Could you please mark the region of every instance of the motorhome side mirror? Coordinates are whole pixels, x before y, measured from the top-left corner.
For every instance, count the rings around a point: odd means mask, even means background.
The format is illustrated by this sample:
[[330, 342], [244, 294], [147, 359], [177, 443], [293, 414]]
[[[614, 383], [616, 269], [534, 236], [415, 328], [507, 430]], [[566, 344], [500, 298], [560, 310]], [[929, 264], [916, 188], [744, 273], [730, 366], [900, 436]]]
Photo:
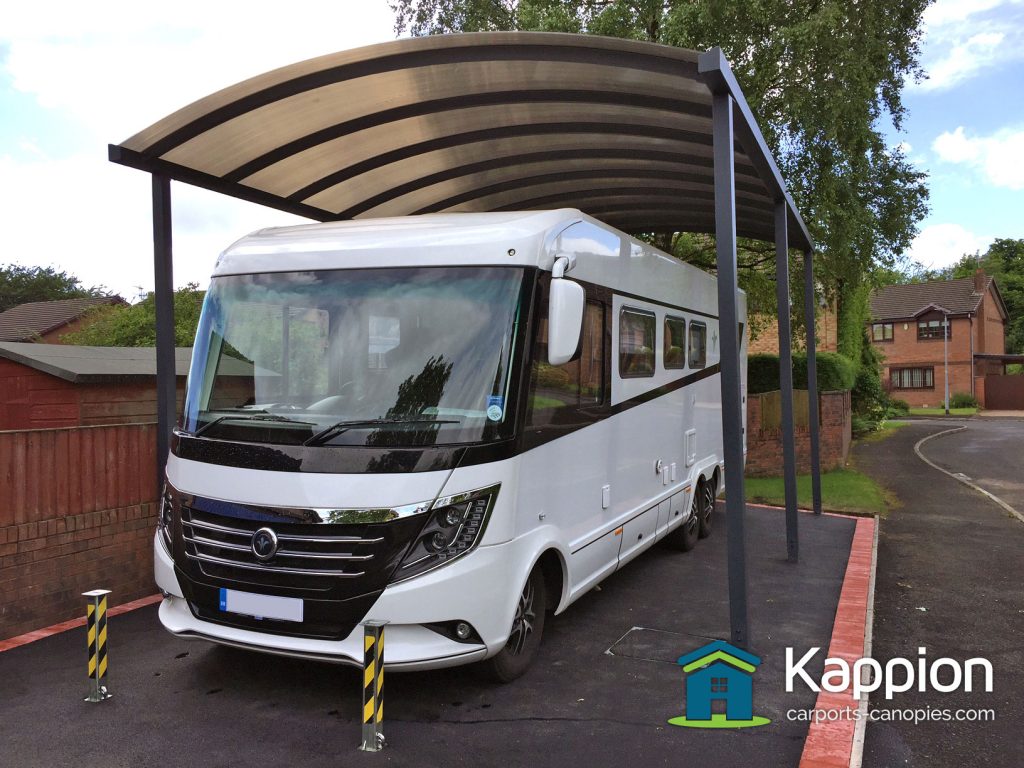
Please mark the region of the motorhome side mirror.
[[555, 366], [567, 363], [573, 356], [578, 348], [582, 326], [585, 295], [583, 287], [573, 281], [562, 278], [551, 279], [548, 312], [548, 363]]

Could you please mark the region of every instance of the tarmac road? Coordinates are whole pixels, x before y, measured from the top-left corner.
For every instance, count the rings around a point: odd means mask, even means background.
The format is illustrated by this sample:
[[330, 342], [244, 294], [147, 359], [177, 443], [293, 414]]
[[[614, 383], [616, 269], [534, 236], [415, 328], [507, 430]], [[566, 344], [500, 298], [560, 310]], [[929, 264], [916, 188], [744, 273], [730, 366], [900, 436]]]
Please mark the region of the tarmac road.
[[[867, 728], [863, 765], [868, 768], [994, 766], [1024, 766], [1024, 739], [1020, 738], [1024, 712], [1024, 525], [986, 497], [922, 462], [912, 450], [919, 439], [952, 427], [948, 422], [915, 422], [882, 441], [859, 444], [854, 450], [855, 465], [892, 491], [902, 505], [890, 511], [880, 527], [872, 656], [883, 664], [896, 656], [916, 661], [919, 647], [925, 647], [930, 662], [944, 656], [961, 662], [978, 656], [990, 660], [994, 670], [994, 690], [989, 694], [980, 689], [980, 679], [972, 692], [907, 691], [886, 702], [880, 691], [872, 694], [869, 708], [886, 717], [895, 717], [895, 710], [993, 709], [995, 722], [871, 722]], [[981, 469], [1001, 482], [1014, 478], [997, 470], [1020, 460], [1020, 440], [1012, 437], [1014, 427], [997, 424], [975, 427], [973, 420], [952, 466], [975, 478]], [[926, 442], [922, 449], [951, 463], [958, 434]], [[1019, 434], [1024, 434], [1024, 422], [1014, 424]]]
[[1024, 513], [1024, 420], [1012, 419], [975, 419], [965, 421], [966, 429], [929, 440], [921, 448], [922, 453], [932, 461], [953, 473], [962, 473], [974, 483], [995, 495], [1020, 512]]

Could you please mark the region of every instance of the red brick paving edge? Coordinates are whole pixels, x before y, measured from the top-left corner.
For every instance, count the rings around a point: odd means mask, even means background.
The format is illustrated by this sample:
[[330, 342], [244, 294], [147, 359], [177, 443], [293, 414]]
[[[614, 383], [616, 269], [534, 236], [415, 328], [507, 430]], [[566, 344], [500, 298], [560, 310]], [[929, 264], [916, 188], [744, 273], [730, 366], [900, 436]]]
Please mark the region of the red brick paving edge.
[[[866, 655], [869, 647], [869, 612], [876, 560], [876, 538], [877, 518], [856, 518], [856, 527], [842, 587], [828, 652], [828, 657], [841, 657], [851, 662]], [[863, 735], [856, 739], [857, 721], [850, 717], [827, 722], [811, 722], [798, 768], [844, 768], [860, 765]], [[820, 692], [814, 708], [818, 710], [852, 708], [866, 711], [866, 696], [864, 701], [855, 701], [848, 690], [841, 693]]]
[[[59, 623], [42, 629], [32, 631], [6, 640], [0, 640], [0, 653], [71, 629], [84, 626], [85, 622], [85, 616]], [[163, 598], [159, 593], [112, 607], [108, 611], [108, 616], [115, 616], [141, 608], [158, 602]], [[85, 602], [83, 598], [83, 612]]]

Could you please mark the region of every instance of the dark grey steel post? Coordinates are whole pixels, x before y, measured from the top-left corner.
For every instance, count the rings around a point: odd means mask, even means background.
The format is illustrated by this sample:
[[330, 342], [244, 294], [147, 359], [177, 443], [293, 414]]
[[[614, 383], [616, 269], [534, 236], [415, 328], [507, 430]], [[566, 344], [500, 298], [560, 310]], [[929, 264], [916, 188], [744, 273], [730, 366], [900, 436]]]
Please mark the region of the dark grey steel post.
[[779, 200], [775, 206], [776, 275], [776, 293], [778, 312], [778, 330], [782, 419], [782, 437], [786, 524], [787, 558], [789, 562], [797, 562], [799, 555], [798, 525], [793, 395], [788, 246], [788, 210], [785, 200]]
[[725, 466], [728, 574], [731, 635], [731, 643], [741, 647], [748, 647], [750, 642], [748, 618], [744, 520], [745, 515], [743, 409], [739, 352], [737, 297], [736, 213], [734, 163], [733, 98], [727, 93], [713, 93], [713, 135], [718, 304], [720, 347], [722, 418]]
[[171, 192], [169, 178], [158, 174], [152, 175], [154, 259], [154, 282], [156, 325], [157, 430], [157, 494], [161, 492], [171, 433], [176, 420], [175, 331], [174, 323], [172, 245]]
[[813, 509], [815, 514], [822, 514], [820, 471], [819, 417], [817, 378], [816, 373], [816, 352], [815, 319], [816, 302], [813, 272], [813, 255], [808, 250], [804, 255], [804, 297], [805, 301], [808, 395], [810, 450], [810, 462]]

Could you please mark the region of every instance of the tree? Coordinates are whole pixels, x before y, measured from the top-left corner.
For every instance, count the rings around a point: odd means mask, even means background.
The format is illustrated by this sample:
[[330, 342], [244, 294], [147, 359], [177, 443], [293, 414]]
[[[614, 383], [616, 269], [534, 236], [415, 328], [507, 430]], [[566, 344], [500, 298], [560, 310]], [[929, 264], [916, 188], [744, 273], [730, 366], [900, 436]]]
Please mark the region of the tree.
[[[156, 324], [155, 295], [150, 291], [143, 300], [133, 305], [122, 305], [97, 313], [95, 321], [86, 325], [80, 330], [63, 337], [66, 343], [94, 346], [145, 347], [156, 345]], [[193, 346], [195, 335], [205, 292], [198, 289], [198, 284], [190, 283], [174, 291], [175, 346]]]
[[[900, 3], [850, 3], [837, 0], [755, 0], [745, 3], [720, 3], [697, 0], [391, 0], [397, 32], [418, 35], [463, 31], [518, 30], [577, 32], [636, 39], [698, 49], [720, 46], [726, 54], [818, 246], [816, 279], [838, 306], [840, 347], [854, 360], [859, 360], [867, 311], [865, 286], [875, 268], [895, 268], [917, 233], [917, 225], [927, 211], [926, 176], [910, 165], [901, 150], [887, 147], [879, 126], [886, 117], [899, 129], [906, 112], [900, 96], [906, 79], [922, 76], [918, 61], [922, 13], [929, 0], [910, 0]], [[751, 293], [751, 309], [774, 315], [773, 266], [773, 244], [742, 240], [739, 256], [741, 278]], [[713, 240], [686, 236], [676, 254], [705, 266], [713, 263]]]
[[59, 271], [53, 267], [29, 267], [12, 264], [0, 267], [0, 312], [25, 303], [65, 299], [108, 295], [109, 291], [99, 286], [85, 287], [79, 278], [63, 270]]
[[1005, 328], [1007, 353], [1024, 354], [1024, 239], [996, 239], [977, 263], [988, 273], [995, 277], [998, 289], [1005, 304], [1009, 318]]

